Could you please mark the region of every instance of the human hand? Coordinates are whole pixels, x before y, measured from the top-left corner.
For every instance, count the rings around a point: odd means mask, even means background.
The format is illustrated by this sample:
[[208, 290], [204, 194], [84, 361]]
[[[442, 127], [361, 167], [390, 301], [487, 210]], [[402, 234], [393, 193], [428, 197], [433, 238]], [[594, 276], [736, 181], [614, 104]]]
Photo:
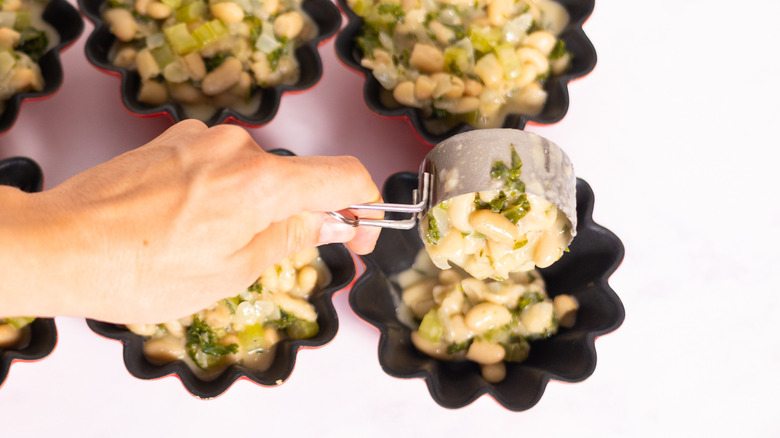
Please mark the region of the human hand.
[[[381, 197], [367, 170], [352, 157], [282, 157], [263, 152], [244, 129], [226, 124], [210, 128], [199, 122], [190, 120], [178, 123], [146, 145], [75, 176], [52, 189], [34, 195], [5, 189], [0, 194], [12, 215], [0, 215], [0, 228], [13, 242], [0, 257], [5, 270], [14, 269], [13, 280], [0, 287], [0, 312], [36, 316], [81, 316], [117, 323], [158, 323], [191, 314], [246, 288], [268, 267], [286, 255], [314, 245], [343, 241], [359, 255], [372, 251], [380, 230], [372, 227], [352, 227], [329, 218], [325, 212], [340, 210], [353, 204], [378, 201]], [[18, 290], [26, 291], [24, 297], [10, 297]]]

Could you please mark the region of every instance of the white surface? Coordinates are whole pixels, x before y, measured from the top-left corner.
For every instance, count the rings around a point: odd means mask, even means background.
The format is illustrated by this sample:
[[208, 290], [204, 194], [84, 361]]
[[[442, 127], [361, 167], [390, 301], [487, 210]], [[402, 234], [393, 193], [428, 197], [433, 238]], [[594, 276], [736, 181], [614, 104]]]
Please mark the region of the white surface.
[[[528, 128], [562, 145], [596, 193], [594, 218], [622, 238], [627, 256], [610, 281], [627, 309], [623, 327], [597, 341], [598, 364], [594, 374], [581, 384], [550, 383], [540, 402], [528, 412], [510, 413], [486, 396], [460, 411], [443, 409], [432, 400], [422, 380], [399, 380], [385, 375], [376, 358], [378, 331], [353, 315], [344, 292], [335, 297], [341, 327], [334, 341], [321, 349], [300, 351], [292, 377], [281, 387], [268, 389], [241, 380], [215, 401], [198, 401], [174, 377], [142, 382], [125, 372], [120, 344], [93, 334], [82, 319], [58, 318], [59, 344], [52, 355], [36, 363], [15, 363], [0, 391], [0, 436], [280, 436], [395, 437], [416, 430], [415, 436], [568, 436], [737, 436], [768, 437], [780, 434], [777, 409], [780, 404], [780, 345], [774, 320], [779, 314], [777, 252], [780, 218], [776, 187], [778, 99], [776, 41], [780, 40], [780, 3], [775, 0], [638, 2], [599, 0], [585, 29], [600, 56], [594, 73], [570, 85], [571, 105], [567, 117], [555, 126]], [[101, 73], [86, 62], [82, 48], [92, 26], [88, 22], [84, 34], [64, 55], [65, 83], [57, 95], [45, 101], [25, 103], [14, 130], [0, 138], [0, 157], [27, 155], [42, 164], [48, 187], [153, 138], [171, 124], [166, 118], [142, 119], [128, 114], [119, 103], [119, 79]], [[362, 102], [362, 79], [337, 61], [331, 43], [321, 47], [325, 73], [319, 85], [307, 93], [284, 96], [278, 117], [267, 126], [249, 130], [262, 146], [288, 148], [299, 154], [353, 154], [365, 162], [379, 185], [393, 172], [415, 169], [427, 150], [405, 122], [384, 120], [370, 113]]]

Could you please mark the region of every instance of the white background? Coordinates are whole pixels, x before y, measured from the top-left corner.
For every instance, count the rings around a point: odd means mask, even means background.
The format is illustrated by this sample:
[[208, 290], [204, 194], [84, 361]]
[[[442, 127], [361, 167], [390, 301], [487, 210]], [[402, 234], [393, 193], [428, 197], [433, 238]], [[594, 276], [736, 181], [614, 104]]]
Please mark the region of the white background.
[[[590, 182], [596, 196], [594, 219], [616, 233], [626, 246], [625, 260], [609, 281], [626, 306], [626, 320], [620, 329], [597, 340], [598, 364], [592, 377], [578, 384], [550, 383], [540, 402], [529, 411], [513, 414], [485, 396], [462, 410], [445, 410], [432, 400], [423, 381], [392, 379], [381, 370], [376, 357], [378, 331], [356, 317], [347, 304], [347, 290], [334, 297], [341, 328], [333, 342], [319, 349], [301, 351], [292, 377], [279, 388], [266, 388], [241, 380], [216, 400], [204, 401], [192, 397], [175, 377], [146, 382], [130, 376], [123, 365], [121, 344], [92, 334], [82, 319], [56, 318], [60, 342], [52, 355], [36, 363], [15, 363], [0, 391], [0, 436], [278, 436], [393, 437], [414, 432], [414, 436], [707, 436], [780, 436], [780, 342], [775, 321], [780, 313], [778, 262], [780, 215], [776, 192], [778, 153], [778, 54], [780, 2], [773, 0], [659, 0], [652, 2], [600, 0], [584, 29], [599, 53], [597, 66], [590, 75], [570, 84], [571, 108], [562, 122], [551, 126], [527, 128], [560, 144], [573, 159], [578, 176]], [[42, 164], [48, 189], [77, 173], [149, 141], [171, 124], [166, 118], [141, 119], [124, 111], [119, 98], [119, 80], [97, 70], [86, 61], [82, 47], [93, 26], [87, 21], [84, 35], [63, 54], [65, 81], [59, 92], [48, 100], [25, 103], [15, 128], [0, 138], [0, 158], [24, 154]], [[405, 121], [381, 119], [368, 111], [362, 100], [362, 78], [336, 60], [332, 41], [320, 48], [325, 71], [321, 82], [309, 92], [284, 96], [278, 116], [269, 124], [249, 131], [263, 148], [285, 147], [300, 155], [352, 154], [364, 161], [379, 185], [393, 172], [415, 169], [428, 150]]]

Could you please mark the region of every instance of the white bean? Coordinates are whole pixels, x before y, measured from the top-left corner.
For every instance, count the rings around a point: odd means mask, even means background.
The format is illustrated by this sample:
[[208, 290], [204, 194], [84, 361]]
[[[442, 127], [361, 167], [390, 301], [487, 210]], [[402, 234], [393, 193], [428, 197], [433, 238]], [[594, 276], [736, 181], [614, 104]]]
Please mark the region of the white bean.
[[213, 96], [224, 92], [238, 82], [242, 68], [242, 62], [235, 58], [230, 57], [211, 72], [204, 77], [201, 83], [201, 89], [205, 95]]
[[303, 266], [298, 273], [297, 277], [298, 289], [298, 295], [302, 296], [306, 296], [310, 294], [314, 289], [316, 285], [318, 276], [317, 270], [311, 266]]
[[218, 3], [212, 3], [209, 7], [212, 14], [217, 18], [228, 24], [240, 23], [244, 18], [244, 12], [239, 5], [230, 1]]
[[127, 324], [126, 327], [132, 332], [139, 335], [144, 336], [151, 336], [155, 334], [157, 330], [157, 324]]
[[22, 336], [22, 331], [18, 329], [10, 324], [0, 324], [0, 348], [9, 348], [14, 347], [18, 343]]
[[477, 334], [481, 334], [508, 324], [512, 318], [511, 314], [507, 308], [503, 306], [487, 302], [483, 302], [475, 306], [469, 310], [464, 319], [466, 326]]
[[422, 103], [415, 98], [415, 87], [413, 82], [409, 81], [406, 81], [399, 84], [394, 88], [393, 92], [393, 96], [396, 101], [401, 104], [406, 106], [415, 107], [421, 107]]
[[411, 341], [416, 348], [427, 355], [437, 359], [444, 360], [450, 359], [452, 357], [447, 352], [447, 347], [439, 343], [435, 343], [423, 337], [416, 331], [411, 333]]
[[502, 83], [504, 74], [503, 69], [500, 63], [494, 53], [491, 53], [484, 56], [477, 61], [474, 68], [474, 72], [482, 81], [488, 87], [498, 88]]
[[570, 295], [562, 294], [553, 298], [553, 305], [554, 313], [560, 326], [568, 328], [573, 327], [576, 321], [576, 313], [579, 308], [579, 304], [576, 298]]
[[425, 73], [431, 73], [442, 72], [444, 69], [444, 53], [438, 48], [429, 44], [416, 43], [409, 58], [409, 62], [410, 66], [419, 70]]
[[552, 33], [544, 30], [529, 33], [523, 42], [523, 45], [533, 47], [540, 51], [540, 52], [548, 57], [555, 46], [557, 39]]
[[161, 2], [157, 1], [152, 1], [147, 5], [146, 10], [146, 14], [153, 18], [157, 20], [163, 20], [167, 18], [171, 15], [172, 11], [171, 7]]
[[130, 41], [134, 38], [138, 28], [138, 26], [130, 11], [122, 8], [113, 8], [105, 11], [104, 16], [105, 21], [109, 24], [111, 32], [121, 41], [126, 42]]
[[491, 25], [499, 27], [504, 25], [506, 22], [508, 17], [511, 13], [512, 6], [515, 1], [509, 0], [489, 0], [487, 7], [487, 13]]
[[293, 39], [301, 33], [304, 24], [302, 15], [297, 10], [278, 15], [274, 21], [274, 33], [280, 37], [285, 37], [289, 39]]
[[471, 233], [474, 229], [469, 220], [470, 216], [476, 209], [473, 194], [465, 194], [452, 198], [450, 204], [448, 211], [451, 225], [458, 230], [465, 233]]
[[538, 267], [543, 268], [550, 266], [561, 257], [565, 248], [567, 243], [564, 237], [564, 233], [558, 233], [547, 230], [542, 233], [537, 243], [533, 256], [534, 262]]
[[479, 340], [475, 340], [469, 348], [466, 354], [466, 358], [477, 363], [485, 365], [493, 364], [501, 362], [505, 356], [505, 349], [500, 345]]
[[517, 227], [509, 219], [498, 213], [494, 213], [490, 210], [485, 209], [476, 211], [471, 215], [470, 222], [474, 229], [488, 237], [488, 238], [511, 248], [514, 246], [514, 242], [519, 238], [519, 233]]
[[506, 376], [506, 366], [504, 361], [492, 364], [481, 365], [481, 374], [485, 380], [491, 383], [496, 383], [500, 382], [504, 380]]
[[141, 79], [147, 80], [160, 74], [160, 69], [154, 57], [148, 48], [144, 48], [136, 53], [136, 66]]
[[154, 363], [165, 363], [184, 358], [185, 356], [185, 349], [182, 341], [168, 336], [150, 339], [144, 343], [144, 352], [147, 358]]

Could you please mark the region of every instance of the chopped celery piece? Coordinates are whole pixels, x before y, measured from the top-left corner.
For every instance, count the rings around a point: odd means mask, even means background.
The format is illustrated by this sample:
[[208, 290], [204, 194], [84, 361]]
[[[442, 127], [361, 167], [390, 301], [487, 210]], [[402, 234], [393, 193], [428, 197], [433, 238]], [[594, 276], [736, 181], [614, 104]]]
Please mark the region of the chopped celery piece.
[[6, 11], [0, 11], [0, 27], [12, 28], [15, 27], [16, 17], [16, 12]]
[[245, 352], [255, 352], [266, 349], [267, 344], [262, 323], [257, 323], [246, 328], [238, 334], [239, 341]]
[[31, 25], [31, 19], [29, 11], [20, 10], [16, 12], [16, 17], [14, 27], [15, 30], [20, 31], [25, 29]]
[[201, 48], [206, 46], [228, 34], [228, 29], [218, 18], [205, 23], [193, 30], [192, 35], [197, 41]]
[[187, 23], [207, 16], [208, 10], [206, 3], [201, 1], [194, 1], [179, 7], [176, 11], [176, 18], [178, 22]]
[[528, 357], [530, 349], [530, 344], [526, 340], [522, 339], [514, 339], [509, 342], [503, 345], [505, 352], [505, 356], [504, 360], [510, 362], [522, 362]]
[[358, 0], [352, 8], [355, 13], [361, 17], [366, 15], [370, 10], [374, 3], [370, 0]]
[[491, 52], [499, 43], [502, 35], [500, 29], [493, 27], [471, 26], [468, 33], [468, 37], [473, 45], [474, 49], [485, 54]]
[[33, 317], [10, 317], [5, 319], [9, 324], [18, 329], [22, 328], [33, 322], [36, 319]]
[[181, 5], [182, 1], [180, 0], [158, 0], [162, 3], [166, 5], [175, 10], [177, 8]]
[[199, 45], [198, 41], [188, 31], [186, 23], [180, 23], [175, 25], [164, 28], [163, 31], [170, 45], [178, 55], [183, 55], [198, 49]]
[[176, 57], [171, 48], [169, 44], [165, 44], [161, 46], [150, 50], [151, 53], [158, 65], [161, 70], [176, 59]]
[[451, 46], [446, 48], [444, 54], [444, 59], [445, 71], [457, 75], [461, 75], [467, 71], [469, 64], [468, 55], [465, 49]]
[[312, 337], [318, 333], [319, 329], [318, 323], [315, 321], [311, 321], [299, 319], [294, 321], [287, 327], [286, 332], [289, 337], [293, 339], [307, 339]]
[[522, 64], [513, 46], [509, 44], [501, 44], [495, 47], [495, 52], [500, 64], [503, 68], [504, 74], [506, 78], [511, 79], [516, 78], [520, 73], [522, 69]]
[[0, 53], [0, 77], [5, 76], [15, 66], [16, 62], [15, 58], [14, 58], [13, 54], [6, 50], [2, 50]]
[[439, 342], [443, 336], [444, 330], [443, 326], [438, 316], [436, 309], [430, 309], [423, 318], [418, 329], [420, 336], [432, 342]]

